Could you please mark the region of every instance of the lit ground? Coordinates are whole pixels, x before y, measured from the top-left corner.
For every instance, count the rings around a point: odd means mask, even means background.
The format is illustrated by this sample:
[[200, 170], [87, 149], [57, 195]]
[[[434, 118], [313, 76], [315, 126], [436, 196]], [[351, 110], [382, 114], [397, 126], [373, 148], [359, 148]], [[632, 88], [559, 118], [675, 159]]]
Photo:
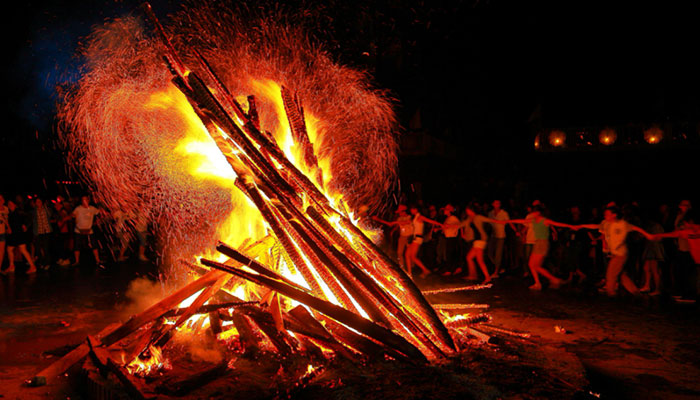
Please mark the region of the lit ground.
[[[700, 315], [695, 307], [676, 307], [661, 301], [609, 300], [588, 292], [572, 289], [534, 293], [529, 291], [525, 282], [515, 278], [503, 278], [491, 290], [432, 296], [431, 301], [443, 303], [489, 303], [494, 325], [532, 333], [531, 339], [520, 343], [553, 359], [579, 358], [590, 384], [584, 391], [601, 394], [601, 398], [616, 399], [630, 398], [687, 399], [700, 397], [700, 344], [697, 339], [700, 326]], [[57, 270], [30, 278], [22, 274], [12, 277], [0, 276], [0, 399], [26, 399], [81, 398], [68, 385], [53, 385], [37, 388], [19, 387], [23, 381], [57, 358], [44, 353], [82, 341], [89, 334], [94, 334], [109, 323], [125, 319], [128, 315], [124, 291], [137, 274], [154, 276], [153, 267], [142, 263], [129, 263], [118, 265], [110, 265], [106, 271], [89, 268]], [[462, 284], [433, 276], [420, 284], [427, 289]], [[518, 388], [518, 379], [502, 379], [510, 398]], [[499, 371], [473, 371], [483, 376], [496, 378], [491, 382], [498, 382]], [[556, 333], [555, 326], [563, 327], [568, 333]], [[473, 367], [476, 360], [472, 357], [466, 361]], [[531, 394], [523, 398], [538, 398]], [[483, 397], [495, 396], [484, 392]], [[492, 351], [501, 351], [496, 345]], [[480, 364], [485, 369], [490, 364]], [[523, 389], [529, 384], [523, 381]]]

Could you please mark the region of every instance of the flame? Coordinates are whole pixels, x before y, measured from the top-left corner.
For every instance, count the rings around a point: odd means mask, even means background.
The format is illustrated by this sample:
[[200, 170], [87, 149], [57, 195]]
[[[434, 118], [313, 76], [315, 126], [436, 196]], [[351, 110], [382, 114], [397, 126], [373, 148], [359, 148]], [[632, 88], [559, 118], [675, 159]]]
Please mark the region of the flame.
[[126, 366], [127, 371], [134, 375], [146, 376], [147, 375], [162, 368], [170, 368], [170, 365], [164, 357], [161, 350], [155, 346], [150, 346], [149, 348], [150, 358], [143, 360], [138, 357]]

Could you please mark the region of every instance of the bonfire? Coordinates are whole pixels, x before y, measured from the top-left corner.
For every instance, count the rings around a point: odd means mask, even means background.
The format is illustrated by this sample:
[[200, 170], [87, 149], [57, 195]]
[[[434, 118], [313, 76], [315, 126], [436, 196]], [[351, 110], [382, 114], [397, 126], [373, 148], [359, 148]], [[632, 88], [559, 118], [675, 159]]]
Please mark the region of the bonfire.
[[[166, 355], [173, 338], [182, 335], [206, 335], [235, 350], [230, 357], [252, 357], [270, 351], [283, 360], [306, 359], [297, 373], [298, 383], [309, 382], [335, 358], [357, 363], [379, 359], [411, 364], [424, 364], [444, 360], [459, 351], [458, 339], [467, 334], [486, 336], [474, 327], [490, 319], [487, 315], [451, 315], [432, 306], [410, 277], [376, 245], [377, 234], [354, 211], [360, 205], [376, 210], [395, 177], [396, 151], [395, 123], [390, 103], [382, 93], [371, 89], [362, 73], [330, 63], [328, 56], [288, 29], [280, 32], [272, 24], [261, 32], [216, 24], [206, 11], [186, 10], [168, 26], [163, 27], [147, 4], [149, 35], [134, 18], [117, 21], [95, 32], [84, 50], [88, 63], [77, 89], [68, 94], [62, 111], [63, 135], [70, 159], [94, 187], [96, 196], [109, 210], [148, 210], [160, 236], [163, 263], [170, 263], [167, 280], [174, 291], [119, 326], [109, 326], [36, 376], [44, 383], [86, 358], [103, 374], [116, 377], [134, 397], [148, 397], [142, 379], [171, 367]], [[210, 375], [222, 374], [234, 364], [230, 358], [210, 369]], [[445, 310], [486, 308], [479, 304], [448, 304], [438, 307]], [[481, 289], [484, 285], [447, 290]], [[282, 368], [292, 369], [291, 364], [280, 361]]]

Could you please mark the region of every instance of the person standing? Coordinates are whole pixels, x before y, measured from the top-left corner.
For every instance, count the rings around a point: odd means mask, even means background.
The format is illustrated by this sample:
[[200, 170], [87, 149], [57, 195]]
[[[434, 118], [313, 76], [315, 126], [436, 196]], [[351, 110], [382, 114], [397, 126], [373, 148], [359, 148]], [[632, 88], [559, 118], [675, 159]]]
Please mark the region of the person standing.
[[617, 294], [618, 279], [627, 291], [634, 295], [639, 295], [639, 290], [624, 269], [628, 255], [628, 249], [626, 245], [626, 239], [628, 234], [634, 231], [640, 233], [651, 241], [652, 236], [644, 230], [621, 219], [619, 209], [613, 205], [609, 205], [606, 209], [604, 215], [604, 220], [599, 224], [586, 224], [574, 226], [576, 228], [597, 229], [603, 234], [604, 248], [610, 255], [610, 259], [606, 271], [604, 291], [612, 298]]
[[99, 256], [98, 248], [94, 246], [93, 229], [94, 217], [100, 213], [100, 210], [90, 204], [90, 197], [86, 195], [81, 197], [81, 204], [76, 207], [72, 214], [75, 219], [75, 247], [74, 251], [75, 261], [73, 266], [80, 265], [80, 253], [84, 248], [88, 248], [92, 250], [96, 263], [100, 268], [104, 268]]
[[[678, 236], [676, 243], [676, 253], [673, 266], [674, 288], [674, 299], [683, 298], [684, 294], [683, 293], [685, 285], [684, 278], [687, 270], [692, 263], [692, 258], [688, 241], [686, 237]], [[682, 200], [679, 204], [678, 208], [679, 210], [674, 222], [674, 227], [676, 231], [683, 229], [683, 221], [686, 215], [692, 208], [690, 200]]]
[[[502, 265], [505, 241], [506, 239], [506, 228], [505, 224], [496, 223], [492, 225], [493, 229], [488, 248], [489, 259], [490, 259], [495, 268], [492, 278], [496, 278], [504, 272]], [[501, 208], [501, 200], [494, 200], [492, 204], [492, 208], [487, 217], [495, 221], [505, 221], [510, 219], [509, 214]]]
[[683, 218], [678, 222], [679, 228], [673, 232], [654, 235], [654, 240], [659, 240], [663, 238], [671, 238], [684, 239], [687, 244], [689, 259], [687, 264], [681, 264], [680, 274], [681, 292], [681, 296], [675, 300], [680, 303], [696, 303], [697, 299], [698, 271], [700, 268], [700, 225], [694, 212], [688, 208], [684, 213]]
[[50, 236], [52, 232], [51, 222], [52, 218], [52, 212], [46, 205], [41, 197], [37, 197], [34, 202], [34, 206], [32, 214], [33, 225], [33, 232], [35, 240], [35, 247], [38, 258], [38, 263], [41, 269], [47, 269], [51, 262], [50, 247], [51, 243]]
[[19, 250], [21, 255], [24, 256], [30, 268], [26, 272], [30, 274], [36, 273], [36, 267], [30, 254], [27, 249], [27, 245], [29, 241], [29, 235], [26, 218], [20, 212], [15, 202], [11, 200], [8, 202], [9, 216], [8, 214], [9, 229], [9, 234], [7, 242], [7, 247], [9, 266], [5, 273], [11, 273], [15, 271], [15, 267], [14, 250], [16, 246]]

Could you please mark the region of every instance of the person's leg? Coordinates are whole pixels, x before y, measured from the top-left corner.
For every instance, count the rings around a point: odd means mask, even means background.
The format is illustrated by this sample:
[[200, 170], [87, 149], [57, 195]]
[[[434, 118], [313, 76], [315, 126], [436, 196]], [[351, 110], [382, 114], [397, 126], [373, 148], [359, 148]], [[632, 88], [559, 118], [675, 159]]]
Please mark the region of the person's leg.
[[2, 269], [2, 265], [4, 260], [5, 250], [6, 244], [5, 240], [1, 240], [3, 241], [0, 241], [0, 270]]
[[14, 272], [15, 268], [14, 259], [15, 250], [15, 246], [11, 246], [9, 245], [7, 246], [8, 266], [6, 272]]
[[466, 257], [466, 259], [468, 267], [468, 274], [467, 279], [469, 279], [473, 280], [477, 279], [477, 275], [476, 266], [474, 261], [477, 255], [477, 253], [478, 249], [472, 247], [469, 251]]
[[51, 263], [51, 255], [50, 246], [51, 244], [49, 239], [51, 235], [47, 234], [42, 234], [37, 236], [37, 245], [39, 249], [39, 265], [44, 267], [48, 267]]
[[537, 270], [537, 266], [543, 262], [543, 255], [531, 253], [528, 263], [529, 270], [534, 280], [534, 284], [529, 288], [535, 290], [541, 290], [542, 286], [540, 280]]
[[643, 272], [644, 282], [641, 288], [639, 288], [639, 291], [643, 293], [648, 292], [652, 289], [650, 289], [651, 281], [651, 265], [654, 260], [648, 259], [644, 261]]
[[524, 246], [523, 270], [523, 277], [527, 276], [531, 273], [529, 268], [530, 258], [530, 257], [532, 253], [533, 244], [527, 242]]
[[409, 248], [411, 261], [421, 269], [421, 278], [426, 276], [431, 273], [427, 267], [423, 264], [418, 256], [419, 251], [421, 247], [421, 243], [412, 243]]
[[639, 289], [637, 287], [634, 282], [630, 277], [625, 271], [622, 271], [622, 272], [620, 276], [620, 281], [623, 287], [630, 293], [634, 295], [639, 295], [640, 293]]
[[617, 292], [616, 288], [618, 279], [622, 272], [626, 261], [627, 256], [613, 256], [608, 263], [608, 267], [606, 273], [605, 290], [609, 297], [615, 296]]
[[476, 258], [481, 270], [485, 277], [483, 284], [490, 283], [491, 281], [491, 276], [488, 271], [484, 259], [483, 249], [478, 249], [476, 253]]
[[36, 272], [36, 267], [32, 258], [27, 249], [26, 245], [21, 243], [18, 247], [20, 252], [26, 259], [30, 267], [27, 271], [27, 273], [31, 274]]
[[[404, 258], [407, 241], [408, 237], [406, 236], [399, 236], [397, 247], [397, 257], [401, 266], [406, 267], [405, 262], [405, 258]], [[139, 258], [141, 255], [141, 248], [144, 247], [140, 245], [139, 248]]]
[[502, 274], [504, 271], [502, 267], [504, 247], [505, 242], [505, 238], [495, 238], [495, 243], [494, 266], [495, 266], [494, 273], [496, 275]]
[[659, 260], [650, 260], [651, 262], [650, 269], [651, 275], [653, 279], [654, 285], [654, 290], [649, 295], [657, 295], [661, 293], [661, 289], [662, 285], [661, 275], [659, 265]]

